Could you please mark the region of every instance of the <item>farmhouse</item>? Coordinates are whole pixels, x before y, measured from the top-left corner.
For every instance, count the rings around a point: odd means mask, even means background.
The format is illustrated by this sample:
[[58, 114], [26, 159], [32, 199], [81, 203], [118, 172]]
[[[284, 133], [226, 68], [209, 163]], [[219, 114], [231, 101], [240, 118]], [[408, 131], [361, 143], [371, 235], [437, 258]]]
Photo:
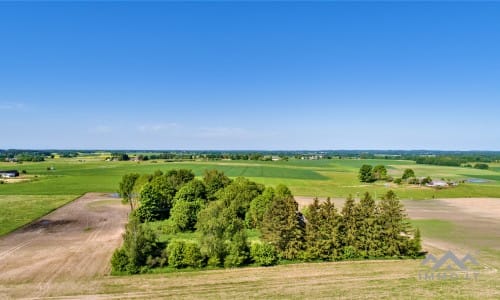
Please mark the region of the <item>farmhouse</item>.
[[427, 184], [427, 186], [432, 187], [447, 187], [449, 184], [447, 182], [440, 180], [433, 180], [432, 182]]
[[11, 178], [19, 176], [19, 172], [16, 170], [0, 170], [0, 177], [5, 178]]

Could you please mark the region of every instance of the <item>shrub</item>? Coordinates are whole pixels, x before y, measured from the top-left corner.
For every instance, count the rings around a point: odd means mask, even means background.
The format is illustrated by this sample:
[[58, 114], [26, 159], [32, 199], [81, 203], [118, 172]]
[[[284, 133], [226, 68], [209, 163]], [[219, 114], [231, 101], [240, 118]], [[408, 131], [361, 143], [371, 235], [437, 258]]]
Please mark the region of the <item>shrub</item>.
[[124, 248], [119, 248], [114, 251], [111, 260], [112, 271], [117, 272], [124, 272], [127, 270], [127, 266], [129, 262], [128, 256]]
[[224, 261], [224, 267], [238, 267], [243, 265], [247, 263], [249, 259], [249, 251], [246, 239], [245, 232], [241, 231], [235, 234], [229, 246], [228, 253]]
[[182, 268], [186, 266], [184, 262], [184, 250], [185, 242], [183, 241], [173, 240], [175, 241], [170, 242], [167, 248], [168, 260], [168, 264], [173, 267], [178, 268]]
[[405, 169], [403, 174], [402, 177], [403, 180], [413, 177], [415, 177], [415, 174], [413, 170], [411, 169]]
[[184, 244], [183, 253], [183, 264], [186, 266], [192, 267], [199, 268], [203, 266], [203, 262], [204, 260], [199, 247], [198, 244], [192, 242], [188, 242]]
[[474, 163], [474, 168], [479, 169], [487, 169], [489, 168], [488, 164], [482, 163], [476, 163], [475, 165]]
[[352, 246], [345, 246], [343, 249], [343, 253], [342, 258], [348, 260], [348, 259], [352, 259], [359, 258], [360, 256], [360, 254], [356, 248]]
[[278, 256], [275, 248], [271, 244], [265, 243], [255, 243], [251, 245], [250, 253], [252, 258], [255, 263], [260, 266], [268, 266], [275, 265], [278, 261]]

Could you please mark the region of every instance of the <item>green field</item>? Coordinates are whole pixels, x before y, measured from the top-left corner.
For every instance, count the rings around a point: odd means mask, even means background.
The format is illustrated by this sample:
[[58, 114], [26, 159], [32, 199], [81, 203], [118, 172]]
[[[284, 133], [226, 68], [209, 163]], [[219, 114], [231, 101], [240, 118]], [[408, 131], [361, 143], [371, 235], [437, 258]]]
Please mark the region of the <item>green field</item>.
[[54, 195], [50, 196], [44, 195], [2, 195], [0, 198], [0, 236], [5, 234], [38, 218], [45, 215], [63, 205], [75, 199], [78, 195]]
[[[2, 214], [0, 234], [4, 234], [45, 214], [55, 208], [87, 192], [116, 192], [121, 176], [126, 173], [133, 172], [144, 174], [156, 171], [183, 168], [192, 169], [197, 176], [201, 176], [206, 169], [219, 169], [231, 177], [243, 176], [257, 182], [272, 186], [279, 184], [286, 184], [296, 196], [310, 196], [343, 198], [350, 194], [357, 195], [368, 191], [378, 197], [390, 189], [394, 190], [401, 199], [417, 199], [471, 197], [500, 197], [500, 164], [490, 164], [491, 170], [481, 170], [469, 168], [417, 165], [413, 161], [374, 159], [368, 160], [352, 159], [269, 161], [199, 161], [177, 162], [154, 161], [132, 162], [104, 161], [104, 154], [99, 156], [48, 159], [44, 162], [16, 164], [1, 162], [0, 169], [15, 169], [27, 171], [26, 182], [0, 184], [0, 209], [8, 213]], [[435, 179], [463, 180], [469, 178], [488, 179], [483, 183], [465, 183], [453, 188], [439, 189], [381, 182], [369, 184], [360, 183], [357, 177], [358, 168], [364, 164], [382, 164], [387, 167], [389, 175], [396, 177], [401, 176], [405, 168], [413, 168], [417, 177], [430, 176]]]

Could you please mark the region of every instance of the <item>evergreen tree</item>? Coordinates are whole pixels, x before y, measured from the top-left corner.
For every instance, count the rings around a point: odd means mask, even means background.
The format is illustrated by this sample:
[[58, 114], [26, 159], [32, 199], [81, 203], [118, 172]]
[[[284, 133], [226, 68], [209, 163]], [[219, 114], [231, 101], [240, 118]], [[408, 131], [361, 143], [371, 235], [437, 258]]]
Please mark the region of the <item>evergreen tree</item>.
[[298, 211], [298, 205], [295, 201], [289, 189], [286, 186], [280, 185], [276, 187], [275, 196], [271, 205], [264, 215], [262, 227], [262, 236], [263, 240], [268, 242], [275, 246], [280, 255], [287, 259], [292, 259], [297, 258], [304, 246], [305, 228], [302, 215]]
[[355, 202], [353, 196], [349, 195], [346, 200], [342, 209], [342, 216], [341, 229], [340, 227], [342, 238], [342, 246], [355, 246], [357, 232], [357, 228], [355, 210]]
[[375, 202], [371, 195], [367, 191], [361, 199], [360, 202], [355, 205], [355, 210], [357, 229], [355, 248], [359, 250], [361, 255], [365, 257], [370, 257], [382, 256], [379, 242], [380, 234], [380, 227], [377, 223], [377, 210]]
[[329, 197], [324, 203], [320, 204], [316, 197], [312, 205], [310, 205], [306, 215], [307, 222], [306, 225], [306, 246], [305, 259], [335, 260], [339, 256], [340, 239], [339, 228], [340, 217]]
[[395, 256], [408, 255], [410, 246], [409, 233], [410, 226], [405, 213], [404, 208], [393, 191], [389, 190], [383, 197], [379, 204], [380, 215], [378, 220], [381, 227], [381, 236], [380, 240], [384, 254], [390, 256]]

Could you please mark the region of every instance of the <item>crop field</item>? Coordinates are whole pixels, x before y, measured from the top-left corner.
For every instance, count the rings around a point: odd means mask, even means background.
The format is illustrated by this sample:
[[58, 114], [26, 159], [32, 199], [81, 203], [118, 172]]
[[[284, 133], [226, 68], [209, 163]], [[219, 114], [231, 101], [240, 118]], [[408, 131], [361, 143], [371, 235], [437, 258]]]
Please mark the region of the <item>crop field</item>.
[[[371, 159], [292, 160], [288, 161], [212, 161], [166, 162], [162, 160], [156, 161], [132, 162], [105, 161], [106, 154], [72, 158], [56, 158], [41, 162], [16, 164], [1, 162], [0, 169], [15, 169], [27, 171], [23, 182], [0, 184], [0, 207], [5, 213], [0, 216], [0, 236], [39, 217], [87, 192], [112, 193], [116, 191], [122, 175], [131, 172], [136, 172], [141, 174], [152, 173], [157, 170], [164, 171], [181, 168], [192, 169], [197, 176], [201, 176], [206, 169], [219, 169], [231, 177], [243, 176], [262, 184], [273, 186], [280, 184], [286, 184], [296, 196], [344, 198], [350, 194], [356, 196], [368, 191], [377, 197], [392, 188], [401, 199], [419, 199], [473, 197], [500, 197], [500, 164], [490, 164], [490, 170], [481, 170], [469, 168], [418, 165], [411, 161], [399, 160]], [[430, 176], [435, 179], [462, 180], [472, 178], [487, 180], [480, 183], [463, 183], [456, 187], [440, 189], [410, 185], [398, 185], [393, 183], [377, 182], [368, 184], [359, 182], [357, 176], [359, 167], [364, 164], [376, 165], [381, 164], [387, 167], [389, 175], [396, 177], [401, 176], [405, 168], [412, 168], [418, 177]]]

